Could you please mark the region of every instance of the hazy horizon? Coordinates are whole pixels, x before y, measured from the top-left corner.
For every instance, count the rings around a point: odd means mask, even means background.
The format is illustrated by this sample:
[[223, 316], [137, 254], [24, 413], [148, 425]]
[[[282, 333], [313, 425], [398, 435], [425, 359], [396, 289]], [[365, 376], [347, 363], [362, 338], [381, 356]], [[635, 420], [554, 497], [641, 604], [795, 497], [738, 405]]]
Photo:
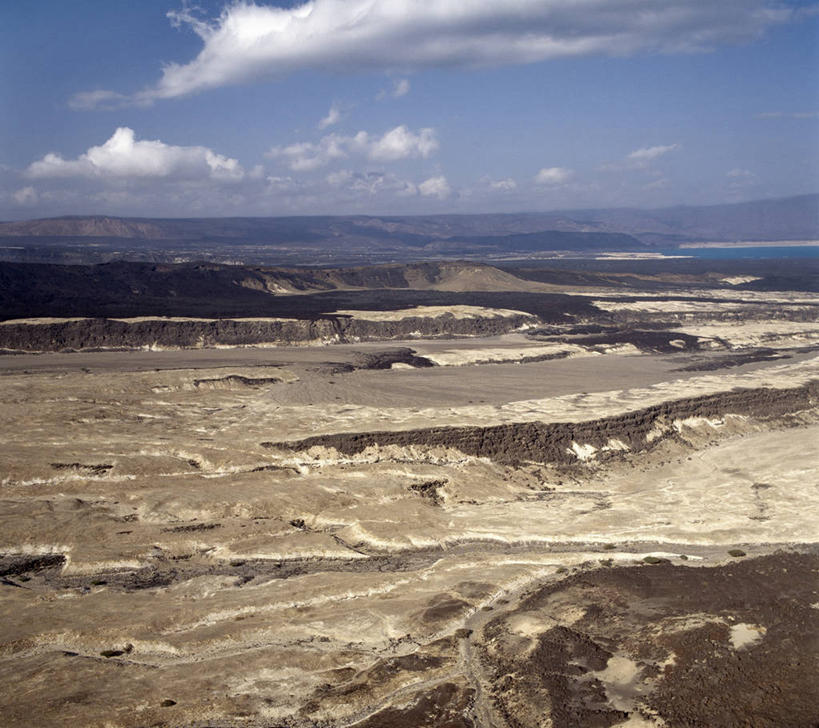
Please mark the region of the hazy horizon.
[[494, 215], [523, 216], [554, 215], [588, 213], [605, 210], [632, 210], [644, 212], [667, 210], [677, 208], [720, 207], [727, 205], [752, 205], [756, 203], [776, 202], [808, 197], [819, 197], [819, 192], [811, 192], [798, 195], [747, 200], [731, 203], [715, 203], [711, 205], [690, 205], [683, 203], [672, 205], [646, 207], [634, 206], [627, 206], [607, 208], [595, 207], [536, 210], [520, 210], [500, 211], [488, 210], [481, 212], [454, 212], [410, 213], [406, 214], [385, 212], [381, 214], [363, 212], [322, 215], [322, 214], [311, 215], [307, 213], [286, 215], [197, 215], [161, 216], [139, 215], [124, 215], [89, 212], [80, 212], [32, 218], [1, 219], [0, 222], [22, 222], [39, 220], [77, 218], [109, 218], [161, 220], [210, 219], [240, 218], [335, 217], [372, 217], [376, 218], [405, 217]]

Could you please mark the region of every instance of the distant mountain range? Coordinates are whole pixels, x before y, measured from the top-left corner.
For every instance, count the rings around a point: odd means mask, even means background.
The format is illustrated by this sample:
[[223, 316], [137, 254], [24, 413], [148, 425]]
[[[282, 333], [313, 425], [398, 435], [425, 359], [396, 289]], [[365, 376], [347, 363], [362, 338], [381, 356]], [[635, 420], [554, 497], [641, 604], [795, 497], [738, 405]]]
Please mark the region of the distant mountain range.
[[595, 250], [647, 250], [674, 247], [685, 242], [704, 241], [718, 242], [819, 239], [819, 194], [788, 198], [709, 206], [686, 206], [649, 210], [630, 208], [564, 211], [544, 213], [411, 216], [359, 216], [190, 218], [168, 219], [80, 216], [0, 223], [0, 246], [7, 248], [93, 244], [107, 248], [195, 249], [212, 247], [259, 246], [315, 258], [325, 253], [332, 258], [394, 255], [398, 257], [500, 255], [519, 252]]

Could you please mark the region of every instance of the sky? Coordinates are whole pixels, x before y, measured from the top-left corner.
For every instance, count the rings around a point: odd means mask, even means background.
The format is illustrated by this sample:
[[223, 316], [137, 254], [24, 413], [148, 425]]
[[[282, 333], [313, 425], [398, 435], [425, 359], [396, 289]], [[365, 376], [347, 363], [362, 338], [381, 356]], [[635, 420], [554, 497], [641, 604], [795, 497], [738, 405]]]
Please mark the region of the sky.
[[224, 2], [220, 0], [28, 0], [0, 5], [0, 220], [79, 214], [167, 217], [256, 215], [403, 214], [510, 212], [629, 206], [646, 208], [685, 204], [714, 204], [819, 192], [819, 2], [779, 0], [315, 0], [308, 2]]

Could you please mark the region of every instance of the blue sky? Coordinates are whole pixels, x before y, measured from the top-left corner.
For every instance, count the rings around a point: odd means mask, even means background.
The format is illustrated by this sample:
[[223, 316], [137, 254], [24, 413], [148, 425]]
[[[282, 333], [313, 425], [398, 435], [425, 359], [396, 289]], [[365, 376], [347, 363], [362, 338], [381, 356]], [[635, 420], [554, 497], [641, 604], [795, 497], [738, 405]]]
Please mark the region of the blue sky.
[[413, 0], [319, 0], [283, 3], [156, 0], [32, 0], [2, 4], [0, 17], [0, 219], [19, 219], [65, 214], [112, 214], [152, 216], [479, 212], [716, 203], [817, 192], [819, 182], [819, 4], [765, 0]]

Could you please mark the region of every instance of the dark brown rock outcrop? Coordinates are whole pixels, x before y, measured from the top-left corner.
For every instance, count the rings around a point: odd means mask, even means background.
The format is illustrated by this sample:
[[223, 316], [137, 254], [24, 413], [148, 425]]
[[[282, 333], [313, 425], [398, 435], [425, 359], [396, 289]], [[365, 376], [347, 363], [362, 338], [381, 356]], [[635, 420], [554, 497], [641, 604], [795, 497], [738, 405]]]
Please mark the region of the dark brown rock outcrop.
[[45, 323], [9, 323], [0, 325], [0, 348], [9, 351], [71, 351], [107, 348], [124, 349], [149, 347], [182, 348], [276, 344], [385, 340], [421, 335], [427, 337], [456, 336], [493, 336], [511, 331], [532, 319], [523, 315], [504, 317], [458, 318], [449, 313], [438, 317], [413, 316], [394, 320], [376, 321], [341, 315], [327, 315], [311, 320], [301, 319], [246, 319], [178, 320], [155, 318], [132, 321], [96, 318]]
[[316, 436], [296, 441], [261, 443], [265, 447], [303, 451], [315, 446], [333, 448], [345, 455], [355, 455], [372, 446], [390, 446], [407, 447], [417, 445], [454, 448], [468, 455], [487, 458], [504, 464], [516, 464], [529, 461], [569, 465], [578, 461], [572, 450], [572, 442], [601, 449], [612, 440], [619, 440], [633, 451], [645, 450], [658, 440], [648, 441], [647, 435], [659, 425], [669, 427], [673, 420], [695, 417], [719, 417], [729, 413], [764, 419], [778, 417], [814, 407], [819, 396], [819, 383], [812, 382], [803, 386], [786, 389], [759, 388], [738, 390], [668, 402], [615, 416], [577, 423], [566, 422], [548, 423], [534, 422], [505, 424], [492, 426], [442, 427], [400, 431], [386, 431], [366, 433], [344, 433]]
[[[542, 725], [543, 713], [547, 711], [555, 728], [620, 725], [629, 715], [658, 716], [670, 727], [734, 728], [738, 726], [812, 728], [819, 722], [818, 693], [813, 677], [819, 613], [814, 607], [819, 559], [815, 553], [780, 553], [716, 567], [698, 568], [667, 563], [651, 566], [605, 568], [574, 575], [533, 592], [514, 612], [497, 617], [487, 625], [483, 637], [495, 648], [482, 650], [484, 663], [490, 671], [495, 705], [511, 727], [526, 728]], [[551, 615], [554, 604], [576, 603], [585, 615], [571, 626], [544, 626], [532, 651], [519, 650], [509, 636], [509, 622], [516, 614]], [[606, 685], [600, 674], [613, 654], [632, 660], [637, 670], [632, 684]], [[732, 643], [732, 625], [748, 625], [758, 636], [742, 647]], [[631, 704], [629, 712], [613, 708], [612, 693], [619, 693], [618, 705]]]

